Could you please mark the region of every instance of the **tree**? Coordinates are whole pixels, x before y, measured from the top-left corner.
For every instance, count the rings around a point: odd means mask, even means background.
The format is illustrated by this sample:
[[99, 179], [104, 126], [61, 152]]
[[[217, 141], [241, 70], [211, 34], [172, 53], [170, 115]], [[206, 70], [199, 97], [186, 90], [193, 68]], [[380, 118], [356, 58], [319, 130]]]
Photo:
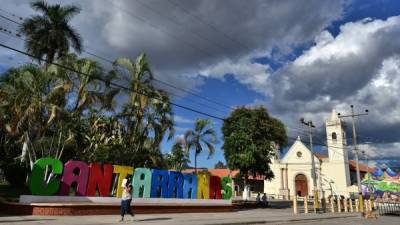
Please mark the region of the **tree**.
[[286, 131], [283, 123], [279, 120], [270, 116], [264, 107], [250, 108], [241, 107], [233, 111], [228, 118], [225, 119], [222, 128], [224, 142], [223, 147], [225, 157], [228, 167], [232, 170], [240, 170], [240, 178], [244, 178], [244, 183], [246, 187], [249, 175], [258, 175], [265, 176], [266, 179], [270, 179], [274, 177], [274, 175], [270, 168], [271, 158], [274, 154], [274, 150], [287, 143]]
[[187, 168], [187, 165], [190, 161], [188, 157], [186, 151], [185, 153], [183, 143], [178, 140], [175, 143], [172, 147], [171, 152], [166, 155], [166, 160], [169, 169], [173, 169], [177, 171], [181, 171], [182, 169]]
[[195, 171], [197, 174], [197, 156], [202, 152], [204, 147], [206, 147], [208, 151], [208, 159], [214, 152], [214, 146], [217, 142], [217, 139], [215, 131], [212, 126], [211, 120], [199, 119], [195, 123], [195, 129], [186, 131], [184, 137], [185, 138], [186, 150], [188, 153], [192, 149], [194, 150], [195, 162]]
[[56, 57], [58, 58], [67, 54], [71, 46], [76, 51], [79, 53], [82, 51], [82, 40], [78, 32], [69, 24], [71, 19], [81, 11], [79, 7], [72, 5], [62, 6], [58, 4], [54, 5], [48, 5], [45, 1], [39, 0], [31, 3], [31, 7], [32, 9], [41, 13], [41, 15], [36, 15], [25, 19], [21, 26], [19, 28], [19, 33], [23, 34], [26, 38], [25, 47], [29, 53], [37, 57], [41, 57], [46, 56], [47, 62], [52, 62]]
[[120, 80], [129, 83], [129, 90], [123, 90], [129, 100], [122, 105], [122, 112], [117, 114], [117, 117], [122, 118], [125, 125], [126, 123], [126, 136], [132, 157], [130, 163], [136, 167], [145, 166], [163, 167], [161, 151], [159, 147], [164, 136], [168, 133], [167, 140], [171, 139], [174, 134], [173, 113], [169, 97], [164, 91], [157, 89], [152, 85], [153, 75], [144, 54], [140, 54], [134, 62], [126, 58], [120, 58], [115, 61], [113, 71]]
[[221, 161], [218, 161], [214, 166], [215, 169], [226, 169], [227, 168], [225, 164]]
[[2, 77], [0, 81], [0, 99], [2, 103], [0, 107], [4, 129], [4, 136], [22, 149], [20, 158], [22, 163], [28, 158], [31, 169], [35, 160], [40, 157], [51, 156], [60, 159], [67, 147], [69, 157], [76, 157], [73, 153], [78, 150], [69, 151], [79, 145], [83, 150], [85, 129], [80, 121], [84, 112], [93, 108], [95, 104], [100, 103], [109, 95], [113, 97], [115, 93], [107, 88], [100, 88], [94, 78], [103, 76], [102, 68], [94, 61], [86, 59], [78, 59], [73, 55], [69, 55], [57, 61], [61, 64], [66, 65], [86, 74], [86, 76], [52, 65], [45, 68], [31, 64], [8, 70]]

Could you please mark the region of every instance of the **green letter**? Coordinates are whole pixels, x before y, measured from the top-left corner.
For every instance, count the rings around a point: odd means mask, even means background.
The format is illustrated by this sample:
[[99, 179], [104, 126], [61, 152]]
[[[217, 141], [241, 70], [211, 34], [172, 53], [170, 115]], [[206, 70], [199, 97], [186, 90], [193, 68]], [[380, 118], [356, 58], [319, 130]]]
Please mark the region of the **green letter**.
[[231, 185], [232, 183], [232, 179], [229, 177], [223, 177], [221, 181], [222, 191], [222, 199], [230, 199], [232, 195], [232, 189]]
[[133, 184], [133, 197], [136, 198], [150, 198], [151, 185], [152, 175], [150, 169], [144, 168], [137, 168], [134, 173]]
[[47, 185], [45, 179], [45, 170], [47, 166], [51, 166], [51, 173], [56, 174], [62, 174], [63, 170], [63, 165], [61, 161], [53, 158], [48, 157], [46, 158], [42, 158], [36, 161], [33, 167], [31, 175], [28, 182], [30, 191], [34, 195], [51, 195], [56, 194], [60, 186], [60, 182], [59, 178], [52, 178]]

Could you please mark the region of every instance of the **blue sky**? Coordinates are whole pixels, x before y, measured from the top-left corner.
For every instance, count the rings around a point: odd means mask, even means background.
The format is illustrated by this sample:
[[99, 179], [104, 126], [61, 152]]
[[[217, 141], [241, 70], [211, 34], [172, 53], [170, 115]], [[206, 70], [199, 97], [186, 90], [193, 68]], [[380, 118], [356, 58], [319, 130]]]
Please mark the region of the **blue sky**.
[[[145, 52], [156, 77], [180, 88], [186, 89], [213, 100], [234, 107], [246, 105], [262, 105], [268, 108], [270, 114], [282, 120], [288, 128], [289, 137], [295, 137], [302, 134], [297, 118], [304, 117], [310, 119], [318, 126], [317, 141], [325, 141], [324, 122], [333, 108], [344, 113], [349, 112], [349, 104], [354, 104], [357, 110], [370, 109], [370, 115], [356, 122], [360, 136], [360, 148], [365, 149], [372, 159], [399, 158], [400, 138], [398, 131], [400, 127], [400, 105], [398, 101], [400, 86], [400, 3], [396, 0], [328, 0], [266, 1], [262, 0], [244, 1], [232, 1], [172, 0], [182, 8], [161, 0], [82, 1], [66, 0], [62, 4], [78, 4], [83, 11], [72, 20], [72, 25], [82, 34], [85, 48], [106, 58], [128, 57], [133, 59], [141, 52]], [[227, 117], [230, 110], [187, 94], [182, 98], [173, 98], [174, 102], [220, 117]], [[174, 107], [176, 118], [176, 136], [182, 135], [186, 129], [193, 128], [195, 119], [208, 117]], [[211, 118], [220, 139], [215, 155], [208, 159], [206, 151], [199, 156], [198, 165], [202, 167], [213, 167], [217, 161], [224, 161], [221, 145], [221, 121]], [[28, 16], [34, 13], [25, 0], [5, 0], [0, 8], [18, 16]], [[0, 48], [0, 71], [26, 61], [28, 59]], [[24, 44], [20, 41], [0, 33], [0, 42], [22, 49]], [[161, 147], [164, 154], [169, 152], [173, 141], [164, 141]], [[1, 26], [11, 30], [18, 28], [14, 24], [1, 19]], [[168, 89], [176, 95], [184, 95], [181, 91]], [[59, 0], [49, 0], [50, 3], [59, 3]], [[111, 66], [104, 64], [107, 69]]]

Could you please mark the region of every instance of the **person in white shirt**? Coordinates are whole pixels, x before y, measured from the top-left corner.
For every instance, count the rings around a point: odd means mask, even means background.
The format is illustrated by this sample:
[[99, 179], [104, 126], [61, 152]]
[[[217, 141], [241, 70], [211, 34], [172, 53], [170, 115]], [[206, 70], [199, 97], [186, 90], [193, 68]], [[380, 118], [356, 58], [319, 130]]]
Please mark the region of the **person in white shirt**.
[[120, 222], [124, 221], [124, 216], [126, 213], [131, 215], [133, 221], [134, 215], [131, 209], [132, 194], [131, 193], [132, 189], [132, 185], [129, 183], [127, 183], [127, 185], [124, 189], [122, 194], [121, 205], [121, 217]]

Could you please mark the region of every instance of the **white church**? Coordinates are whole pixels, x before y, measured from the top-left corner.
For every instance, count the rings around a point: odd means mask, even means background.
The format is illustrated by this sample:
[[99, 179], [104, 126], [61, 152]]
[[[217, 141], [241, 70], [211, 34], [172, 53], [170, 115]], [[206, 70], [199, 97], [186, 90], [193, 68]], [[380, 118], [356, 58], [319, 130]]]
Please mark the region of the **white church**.
[[[346, 142], [345, 123], [339, 118], [335, 108], [330, 117], [326, 122], [326, 140], [328, 151], [328, 156], [314, 153], [314, 159], [316, 171], [316, 178], [317, 188], [319, 192], [319, 197], [333, 195], [342, 195], [347, 197], [352, 193], [357, 193], [357, 185], [355, 167], [355, 161], [348, 159], [348, 147]], [[264, 180], [264, 193], [271, 195], [279, 195], [288, 198], [293, 195], [304, 196], [313, 196], [313, 185], [311, 159], [312, 153], [305, 143], [298, 138], [283, 157], [277, 155], [270, 166], [275, 176], [271, 181]], [[373, 170], [360, 163], [361, 178], [369, 170]]]

